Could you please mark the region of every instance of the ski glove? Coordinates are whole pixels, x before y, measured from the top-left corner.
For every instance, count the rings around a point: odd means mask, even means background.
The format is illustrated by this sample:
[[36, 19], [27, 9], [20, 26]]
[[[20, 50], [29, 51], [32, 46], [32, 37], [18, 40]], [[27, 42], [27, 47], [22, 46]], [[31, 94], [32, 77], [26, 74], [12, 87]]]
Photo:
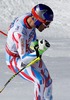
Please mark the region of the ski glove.
[[41, 57], [42, 55], [50, 46], [49, 42], [46, 40], [42, 40], [44, 39], [40, 40], [36, 40], [32, 42], [31, 43], [30, 47], [31, 49], [36, 51], [37, 57]]

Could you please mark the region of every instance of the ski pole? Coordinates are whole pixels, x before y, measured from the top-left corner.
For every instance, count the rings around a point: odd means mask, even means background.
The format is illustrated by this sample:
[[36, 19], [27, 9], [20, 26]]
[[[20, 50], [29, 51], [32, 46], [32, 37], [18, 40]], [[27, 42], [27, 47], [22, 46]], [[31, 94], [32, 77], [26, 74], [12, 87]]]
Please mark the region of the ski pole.
[[37, 57], [37, 58], [33, 60], [28, 64], [21, 69], [11, 77], [10, 78], [5, 84], [1, 90], [0, 89], [0, 94], [10, 82], [15, 76], [19, 74], [22, 70], [26, 68], [39, 61], [40, 59], [40, 57]]
[[6, 36], [8, 35], [4, 32], [2, 31], [1, 31], [0, 32], [0, 33]]

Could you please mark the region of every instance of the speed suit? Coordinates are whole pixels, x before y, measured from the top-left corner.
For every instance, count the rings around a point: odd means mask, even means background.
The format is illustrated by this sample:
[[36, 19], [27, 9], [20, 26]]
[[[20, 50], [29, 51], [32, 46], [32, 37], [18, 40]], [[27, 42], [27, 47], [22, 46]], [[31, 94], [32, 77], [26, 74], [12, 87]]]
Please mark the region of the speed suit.
[[[12, 22], [9, 28], [6, 44], [6, 62], [9, 68], [15, 73], [19, 71], [24, 65], [26, 65], [34, 59], [36, 58], [36, 52], [31, 50], [30, 47], [31, 42], [35, 41], [37, 39], [36, 32], [35, 28], [29, 28], [29, 26], [27, 22], [27, 18], [31, 16], [31, 15], [32, 14], [28, 13], [24, 15], [18, 18], [18, 17]], [[42, 62], [42, 58], [41, 60], [34, 64], [26, 68], [19, 73], [19, 77], [20, 76], [24, 79], [25, 79], [34, 83], [34, 100], [52, 100], [52, 79], [51, 79], [48, 71], [43, 61]]]

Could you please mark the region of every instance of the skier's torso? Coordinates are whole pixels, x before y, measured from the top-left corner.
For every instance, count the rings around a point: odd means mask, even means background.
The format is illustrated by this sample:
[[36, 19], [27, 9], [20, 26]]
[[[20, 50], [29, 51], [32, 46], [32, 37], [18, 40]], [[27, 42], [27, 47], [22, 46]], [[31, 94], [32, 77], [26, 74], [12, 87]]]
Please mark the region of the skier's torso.
[[[22, 54], [24, 50], [24, 54], [29, 51], [29, 47], [31, 42], [32, 41], [36, 39], [36, 35], [34, 27], [33, 29], [28, 29], [24, 23], [24, 19], [27, 15], [28, 16], [30, 15], [28, 14], [24, 15], [22, 17], [18, 18], [15, 18], [17, 19], [13, 22], [15, 23], [12, 23], [10, 27], [11, 27], [8, 33], [7, 41], [7, 45], [10, 51], [11, 50], [13, 52], [18, 53], [19, 50], [19, 53], [20, 55], [22, 50]], [[18, 45], [19, 38], [22, 38], [20, 39], [21, 43]], [[15, 43], [13, 39], [15, 39], [16, 42], [17, 43]], [[24, 44], [23, 42], [24, 39]], [[17, 33], [18, 33], [18, 34], [17, 35]], [[16, 37], [17, 38], [15, 38], [15, 37]], [[18, 48], [18, 51], [17, 50]]]

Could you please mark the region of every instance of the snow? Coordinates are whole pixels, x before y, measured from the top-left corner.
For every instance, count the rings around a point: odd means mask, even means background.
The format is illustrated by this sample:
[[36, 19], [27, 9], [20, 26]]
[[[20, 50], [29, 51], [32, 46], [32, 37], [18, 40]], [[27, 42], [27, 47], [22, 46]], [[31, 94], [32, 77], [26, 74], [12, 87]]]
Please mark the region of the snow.
[[[70, 65], [70, 11], [70, 0], [35, 0], [0, 0], [0, 30], [6, 32], [7, 34], [8, 27], [10, 23], [15, 17], [23, 15], [23, 13], [30, 12], [32, 7], [37, 4], [42, 2], [48, 5], [53, 9], [54, 13], [54, 21], [51, 23], [50, 28], [45, 30], [41, 33], [37, 30], [38, 39], [39, 38], [47, 39], [50, 43], [51, 45], [50, 49], [47, 50], [43, 56], [43, 59], [45, 63], [46, 64], [49, 71], [53, 80], [53, 100], [70, 100]], [[18, 76], [11, 81], [5, 89], [0, 95], [1, 100], [23, 100], [21, 99], [29, 100], [33, 100], [33, 84], [27, 81], [23, 80]], [[13, 74], [7, 67], [5, 61], [5, 50], [6, 36], [0, 34], [0, 90], [6, 82]]]

